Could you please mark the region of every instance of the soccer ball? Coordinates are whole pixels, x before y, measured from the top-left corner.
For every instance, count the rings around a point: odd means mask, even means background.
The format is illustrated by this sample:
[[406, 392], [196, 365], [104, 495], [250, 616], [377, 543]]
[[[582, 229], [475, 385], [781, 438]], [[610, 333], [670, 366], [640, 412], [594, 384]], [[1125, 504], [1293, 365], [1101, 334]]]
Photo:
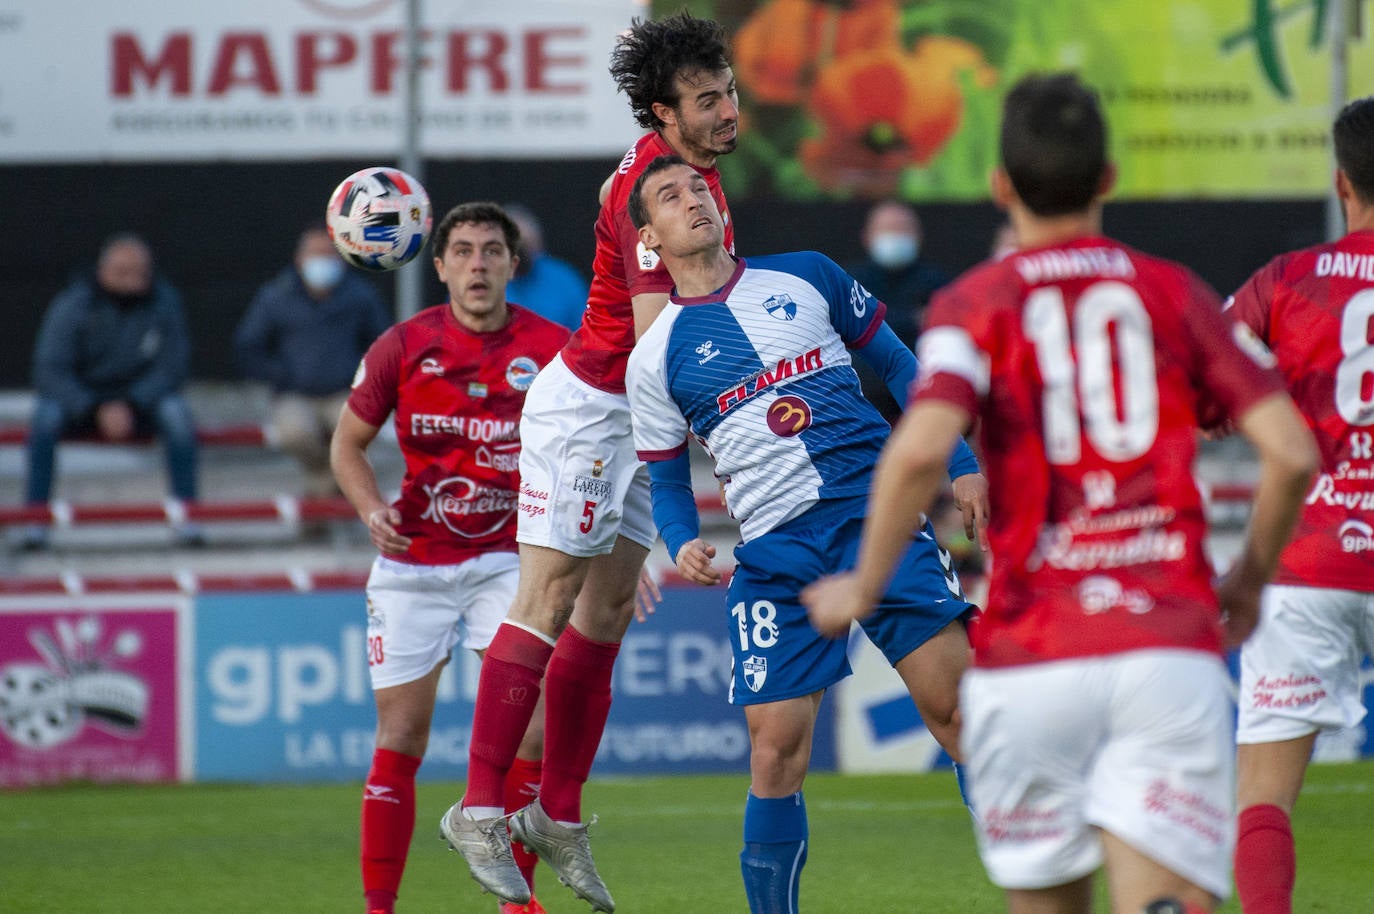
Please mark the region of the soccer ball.
[[388, 271], [402, 266], [419, 255], [432, 229], [431, 205], [427, 193], [417, 179], [398, 169], [383, 166], [365, 168], [349, 176], [334, 190], [327, 205], [326, 222], [331, 239], [344, 260], [357, 267], [372, 271]]

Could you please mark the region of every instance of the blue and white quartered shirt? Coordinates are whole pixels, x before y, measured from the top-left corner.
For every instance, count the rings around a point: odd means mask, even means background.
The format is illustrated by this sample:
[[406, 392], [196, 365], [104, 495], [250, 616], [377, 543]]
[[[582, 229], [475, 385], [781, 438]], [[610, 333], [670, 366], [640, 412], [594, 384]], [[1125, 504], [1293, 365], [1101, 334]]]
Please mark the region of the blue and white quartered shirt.
[[[863, 395], [848, 352], [882, 339], [878, 352], [890, 387], [902, 392], [915, 376], [916, 359], [883, 323], [885, 306], [827, 257], [812, 251], [742, 259], [728, 283], [714, 294], [698, 298], [674, 297], [630, 355], [627, 384], [639, 457], [650, 462], [672, 460], [685, 454], [689, 434], [697, 438], [715, 461], [731, 513], [740, 523], [743, 540], [751, 540], [824, 500], [867, 496], [876, 460], [891, 428]], [[978, 471], [971, 454], [963, 444], [951, 464], [952, 476]]]

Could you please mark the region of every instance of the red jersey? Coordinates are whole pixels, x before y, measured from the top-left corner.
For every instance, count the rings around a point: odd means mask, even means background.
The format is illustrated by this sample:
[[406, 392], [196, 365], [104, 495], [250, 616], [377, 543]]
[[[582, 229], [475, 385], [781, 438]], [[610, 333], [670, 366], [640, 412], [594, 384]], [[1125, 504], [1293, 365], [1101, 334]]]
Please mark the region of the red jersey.
[[1374, 231], [1351, 233], [1341, 240], [1282, 255], [1250, 277], [1228, 304], [1235, 318], [1247, 324], [1272, 350], [1290, 392], [1312, 431], [1321, 453], [1321, 468], [1292, 538], [1282, 554], [1276, 579], [1278, 583], [1366, 591], [1374, 590]]
[[989, 537], [993, 560], [986, 611], [970, 633], [978, 666], [1004, 666], [1165, 646], [1221, 652], [1221, 629], [1204, 542], [1207, 524], [1193, 475], [1198, 408], [1205, 398], [1236, 415], [1283, 384], [1241, 347], [1215, 293], [1182, 266], [1141, 254], [1107, 238], [1087, 237], [1054, 247], [1023, 251], [974, 269], [933, 298], [920, 341], [921, 373], [914, 397], [950, 401], [981, 419], [979, 430], [992, 508]]
[[[657, 132], [644, 135], [625, 155], [616, 171], [606, 201], [601, 207], [595, 226], [596, 248], [587, 307], [580, 325], [563, 351], [563, 361], [578, 378], [594, 388], [613, 393], [624, 393], [627, 358], [636, 340], [631, 297], [646, 293], [667, 293], [674, 287], [671, 277], [655, 253], [642, 247], [626, 206], [635, 182], [649, 163], [660, 156], [677, 154]], [[717, 168], [695, 169], [704, 176], [723, 218], [726, 249], [734, 253], [734, 232]]]
[[347, 404], [361, 420], [379, 427], [394, 411], [394, 425], [406, 468], [399, 498], [393, 504], [403, 516], [398, 531], [414, 541], [405, 555], [387, 557], [424, 565], [456, 564], [490, 551], [516, 551], [516, 516], [519, 482], [519, 419], [527, 390], [541, 368], [551, 360], [568, 338], [568, 330], [517, 305], [508, 305], [512, 317], [503, 329], [484, 333], [472, 332], [457, 321], [447, 304], [429, 308], [390, 328], [366, 351]]

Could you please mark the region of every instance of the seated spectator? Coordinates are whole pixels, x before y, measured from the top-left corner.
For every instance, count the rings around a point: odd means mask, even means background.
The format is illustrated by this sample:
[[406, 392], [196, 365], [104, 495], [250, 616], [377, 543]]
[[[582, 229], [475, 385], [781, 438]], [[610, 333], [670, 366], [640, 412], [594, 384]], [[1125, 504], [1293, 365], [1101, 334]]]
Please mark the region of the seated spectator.
[[310, 226], [299, 237], [293, 262], [260, 288], [235, 333], [234, 346], [241, 368], [248, 377], [268, 383], [273, 389], [272, 435], [275, 443], [299, 461], [305, 473], [305, 495], [318, 496], [338, 494], [329, 466], [329, 443], [364, 352], [391, 323], [388, 309], [374, 286], [356, 271], [349, 270], [336, 251], [324, 226]]
[[569, 263], [546, 253], [541, 222], [528, 207], [515, 203], [503, 207], [520, 229], [519, 259], [514, 276], [508, 283], [507, 294], [508, 300], [519, 304], [571, 330], [577, 330], [586, 306], [589, 284], [579, 271]]
[[[48, 503], [53, 486], [56, 443], [66, 435], [95, 436], [109, 442], [125, 442], [153, 434], [164, 441], [173, 496], [188, 502], [196, 499], [198, 448], [193, 416], [180, 390], [188, 375], [190, 343], [180, 295], [169, 283], [155, 275], [152, 252], [144, 240], [128, 232], [107, 239], [99, 253], [94, 275], [80, 277], [53, 299], [40, 326], [34, 355], [33, 376], [36, 398], [28, 441], [27, 503], [34, 505]], [[43, 548], [47, 531], [37, 527], [25, 534], [24, 548]], [[199, 544], [202, 534], [192, 526], [182, 526], [177, 535], [185, 544]]]

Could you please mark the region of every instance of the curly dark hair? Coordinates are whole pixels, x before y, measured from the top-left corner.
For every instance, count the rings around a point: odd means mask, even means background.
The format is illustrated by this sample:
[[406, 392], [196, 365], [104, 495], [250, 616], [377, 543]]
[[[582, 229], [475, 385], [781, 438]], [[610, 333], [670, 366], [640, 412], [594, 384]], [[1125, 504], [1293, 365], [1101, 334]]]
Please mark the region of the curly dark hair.
[[630, 29], [619, 38], [611, 56], [610, 72], [618, 88], [626, 94], [636, 121], [643, 127], [658, 130], [664, 125], [653, 112], [653, 104], [660, 103], [676, 108], [680, 101], [676, 78], [700, 71], [715, 73], [730, 67], [729, 51], [723, 27], [711, 20], [697, 18], [685, 11], [658, 21], [634, 20]]
[[520, 230], [512, 218], [496, 203], [483, 201], [459, 204], [448, 211], [439, 223], [431, 238], [432, 249], [436, 257], [443, 257], [452, 230], [460, 224], [492, 225], [497, 227], [502, 231], [507, 247], [513, 255], [519, 252]]

